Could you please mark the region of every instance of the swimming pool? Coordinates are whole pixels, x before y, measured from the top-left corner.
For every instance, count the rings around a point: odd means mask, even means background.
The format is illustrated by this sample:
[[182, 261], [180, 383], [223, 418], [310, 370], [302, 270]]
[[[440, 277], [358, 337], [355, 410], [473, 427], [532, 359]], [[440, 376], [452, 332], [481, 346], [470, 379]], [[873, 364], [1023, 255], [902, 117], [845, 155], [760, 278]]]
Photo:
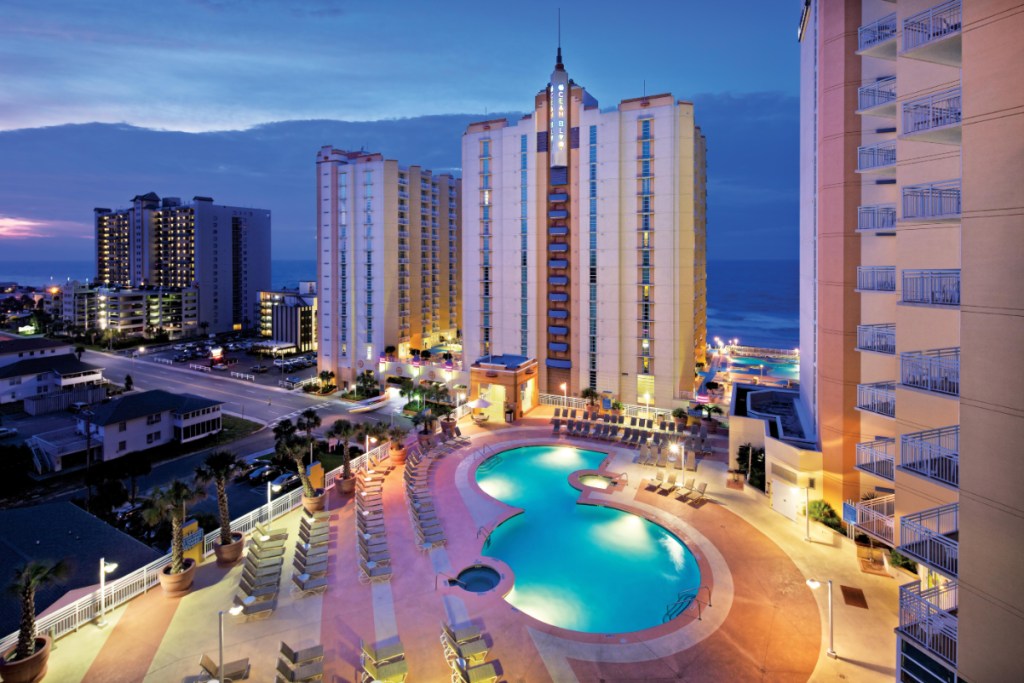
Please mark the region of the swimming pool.
[[795, 361], [790, 361], [757, 357], [732, 357], [730, 363], [736, 371], [758, 375], [761, 371], [758, 366], [764, 365], [764, 375], [784, 379], [799, 379], [799, 363]]
[[580, 492], [568, 485], [568, 476], [577, 470], [598, 468], [606, 454], [560, 446], [528, 446], [505, 451], [489, 458], [477, 469], [476, 480], [486, 493], [523, 511], [497, 526], [485, 541], [482, 554], [503, 560], [515, 573], [514, 586], [505, 599], [516, 608], [547, 624], [588, 633], [626, 633], [662, 624], [667, 611], [674, 617], [700, 586], [700, 572], [695, 557], [679, 539], [660, 526], [634, 514], [606, 507], [576, 504]]

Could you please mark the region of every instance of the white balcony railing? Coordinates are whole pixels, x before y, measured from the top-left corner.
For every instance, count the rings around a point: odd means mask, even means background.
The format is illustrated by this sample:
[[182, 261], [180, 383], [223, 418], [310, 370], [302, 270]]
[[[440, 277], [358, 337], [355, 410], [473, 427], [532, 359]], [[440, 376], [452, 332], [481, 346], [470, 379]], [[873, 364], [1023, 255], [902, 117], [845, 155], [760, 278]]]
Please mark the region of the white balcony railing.
[[895, 457], [895, 440], [891, 438], [884, 438], [869, 442], [856, 444], [856, 468], [890, 481], [894, 481]]
[[890, 545], [893, 545], [894, 533], [895, 494], [854, 502], [857, 515], [856, 525], [858, 529]]
[[901, 538], [899, 552], [953, 579], [958, 577], [958, 502], [901, 516]]
[[895, 394], [896, 384], [892, 382], [880, 382], [882, 383], [858, 384], [857, 408], [888, 417], [895, 417]]
[[905, 637], [917, 643], [929, 652], [956, 667], [957, 662], [958, 600], [958, 586], [956, 582], [951, 582], [945, 585], [924, 589], [918, 580], [900, 587], [898, 631]]
[[960, 348], [945, 348], [915, 352], [904, 352], [900, 354], [901, 382], [903, 386], [951, 396], [959, 396]]
[[959, 425], [905, 434], [901, 435], [900, 469], [955, 487], [959, 488]]
[[904, 52], [912, 50], [916, 48], [961, 32], [962, 28], [962, 11], [961, 0], [951, 0], [904, 19], [903, 26], [903, 48]]
[[894, 323], [862, 325], [857, 326], [857, 349], [862, 350], [894, 355], [896, 342], [896, 327]]
[[865, 232], [886, 231], [890, 231], [895, 230], [897, 215], [895, 204], [886, 204], [884, 205], [878, 205], [860, 206], [858, 209], [858, 221], [857, 230]]
[[902, 303], [947, 306], [960, 306], [960, 269], [943, 269], [941, 270], [902, 270]]
[[895, 292], [896, 275], [894, 266], [860, 266], [857, 270], [857, 291], [866, 291]]
[[863, 51], [896, 38], [898, 24], [896, 14], [892, 13], [872, 23], [859, 27], [858, 32], [858, 51]]
[[953, 126], [961, 125], [962, 111], [961, 88], [958, 87], [902, 103], [902, 134], [907, 135]]
[[869, 84], [862, 86], [858, 89], [858, 110], [867, 110], [897, 101], [896, 100], [896, 77], [886, 77]]
[[858, 147], [858, 161], [857, 172], [865, 172], [888, 169], [896, 165], [896, 140], [885, 140], [874, 144]]
[[944, 181], [920, 185], [906, 186], [902, 188], [902, 207], [904, 220], [918, 220], [955, 218], [961, 216], [961, 183], [960, 179]]

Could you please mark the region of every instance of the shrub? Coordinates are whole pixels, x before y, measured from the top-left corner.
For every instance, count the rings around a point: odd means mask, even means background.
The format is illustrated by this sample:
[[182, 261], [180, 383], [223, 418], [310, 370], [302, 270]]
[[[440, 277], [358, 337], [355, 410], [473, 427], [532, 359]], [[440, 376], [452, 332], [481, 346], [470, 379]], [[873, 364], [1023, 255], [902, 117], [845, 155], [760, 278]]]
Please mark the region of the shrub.
[[890, 551], [890, 564], [893, 566], [905, 569], [913, 573], [917, 573], [918, 569], [917, 564], [913, 561], [900, 553], [894, 549]]
[[840, 532], [844, 532], [842, 519], [836, 512], [829, 503], [823, 500], [812, 500], [809, 505], [809, 514], [812, 519]]
[[[749, 442], [740, 446], [737, 453], [738, 457], [737, 469], [746, 477], [748, 483], [762, 491], [765, 491], [766, 482], [765, 469], [765, 449], [761, 447], [754, 448]], [[748, 465], [750, 470], [748, 475]]]

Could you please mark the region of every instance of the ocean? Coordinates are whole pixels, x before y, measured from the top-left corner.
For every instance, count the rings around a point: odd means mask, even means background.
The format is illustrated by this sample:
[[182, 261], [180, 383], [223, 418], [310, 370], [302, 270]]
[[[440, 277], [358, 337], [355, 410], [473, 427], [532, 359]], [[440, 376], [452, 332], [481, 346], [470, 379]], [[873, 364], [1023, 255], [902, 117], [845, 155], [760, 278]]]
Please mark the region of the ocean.
[[[738, 338], [743, 345], [792, 349], [799, 345], [798, 260], [708, 260], [708, 340], [716, 336], [726, 339]], [[0, 261], [0, 282], [12, 282], [38, 286], [75, 279], [83, 280], [93, 275], [93, 261]], [[299, 280], [316, 280], [315, 260], [274, 260], [272, 264], [272, 287], [296, 287]]]

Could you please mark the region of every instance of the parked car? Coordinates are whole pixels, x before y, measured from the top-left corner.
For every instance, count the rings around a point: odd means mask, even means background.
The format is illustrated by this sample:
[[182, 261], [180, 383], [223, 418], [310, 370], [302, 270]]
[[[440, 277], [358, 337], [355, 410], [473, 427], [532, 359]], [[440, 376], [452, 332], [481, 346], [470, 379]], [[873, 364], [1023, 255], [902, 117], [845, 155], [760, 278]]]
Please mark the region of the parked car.
[[293, 384], [297, 384], [302, 381], [300, 377], [295, 376], [291, 376], [286, 378], [286, 381]]
[[259, 364], [251, 367], [249, 371], [255, 374], [260, 374], [265, 373], [269, 371], [269, 366]]
[[275, 478], [271, 483], [271, 488], [274, 493], [284, 492], [290, 490], [300, 483], [300, 481], [297, 473], [291, 472], [293, 473], [284, 473]]
[[18, 434], [18, 430], [16, 428], [6, 427], [0, 427], [0, 439], [13, 437]]
[[173, 357], [173, 361], [179, 363], [183, 363], [188, 361], [191, 359], [190, 355], [186, 355], [182, 353], [183, 354], [178, 354]]
[[252, 484], [256, 484], [264, 482], [278, 475], [279, 471], [272, 466], [264, 465], [255, 469], [247, 476], [247, 480]]
[[223, 363], [219, 363], [212, 365], [212, 369], [218, 371], [226, 371], [230, 368], [227, 364]]
[[235, 478], [236, 483], [248, 480], [250, 474], [251, 474], [258, 469], [265, 466], [262, 461], [256, 461], [248, 462], [241, 468]]

